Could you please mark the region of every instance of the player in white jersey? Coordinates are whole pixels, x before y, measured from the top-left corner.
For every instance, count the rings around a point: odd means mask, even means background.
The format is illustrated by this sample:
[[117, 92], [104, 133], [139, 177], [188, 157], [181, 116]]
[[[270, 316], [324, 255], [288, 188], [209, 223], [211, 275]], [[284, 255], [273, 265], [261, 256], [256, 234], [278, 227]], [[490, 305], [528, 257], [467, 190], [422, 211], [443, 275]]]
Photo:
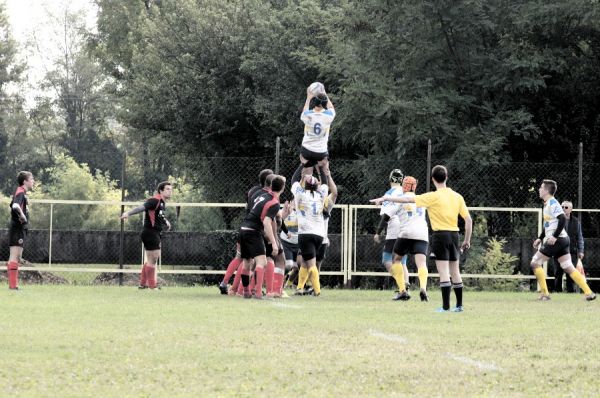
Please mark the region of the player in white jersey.
[[537, 279], [541, 289], [541, 293], [539, 300], [546, 301], [550, 299], [549, 293], [546, 282], [546, 275], [542, 265], [544, 261], [551, 257], [555, 258], [563, 269], [584, 292], [586, 301], [593, 301], [596, 297], [587, 284], [584, 277], [579, 273], [572, 263], [569, 247], [569, 238], [567, 233], [564, 228], [566, 221], [566, 217], [559, 202], [554, 197], [557, 187], [556, 181], [544, 179], [539, 189], [539, 197], [544, 200], [543, 216], [544, 220], [544, 228], [539, 238], [534, 241], [533, 246], [538, 250], [533, 257], [531, 263], [531, 267]]
[[[428, 275], [428, 270], [426, 262], [426, 257], [428, 249], [429, 233], [426, 217], [426, 208], [422, 207], [417, 207], [415, 203], [404, 203], [398, 204], [399, 234], [393, 249], [395, 255], [399, 258], [410, 254], [414, 255], [415, 261], [418, 271], [421, 301], [428, 301], [428, 296], [426, 291]], [[417, 185], [417, 180], [411, 176], [406, 176], [403, 180], [402, 188], [405, 197], [414, 197]], [[405, 291], [401, 291], [399, 295], [405, 297], [409, 294]]]
[[[406, 286], [400, 286], [400, 281], [397, 277], [398, 273], [397, 267], [403, 267], [404, 275], [408, 275], [408, 270], [406, 264], [406, 257], [403, 257], [401, 262], [399, 261], [394, 262], [393, 253], [394, 246], [399, 233], [400, 226], [397, 214], [398, 210], [398, 205], [390, 200], [382, 203], [380, 214], [381, 218], [374, 237], [375, 243], [380, 243], [380, 236], [384, 228], [386, 228], [386, 234], [384, 246], [382, 254], [382, 263], [388, 272], [393, 276], [398, 288], [397, 293], [393, 300], [408, 300], [410, 296], [399, 294], [403, 291], [406, 291]], [[399, 197], [403, 195], [402, 186], [403, 174], [400, 169], [393, 169], [389, 175], [390, 189], [384, 194], [389, 196]], [[398, 262], [400, 265], [393, 265]]]
[[291, 181], [299, 181], [301, 174], [309, 175], [313, 175], [313, 167], [316, 165], [323, 166], [328, 158], [328, 141], [330, 132], [330, 128], [336, 114], [334, 107], [328, 96], [325, 93], [314, 96], [307, 88], [307, 96], [303, 110], [301, 115], [301, 119], [304, 124], [304, 134], [302, 142], [300, 158], [301, 164], [295, 172]]
[[321, 245], [326, 234], [323, 213], [325, 202], [333, 183], [329, 181], [328, 185], [322, 184], [312, 175], [307, 175], [302, 178], [302, 182], [294, 181], [292, 187], [292, 191], [297, 211], [298, 221], [298, 241], [303, 260], [299, 273], [299, 279], [297, 289], [297, 294], [303, 294], [305, 285], [309, 277], [316, 296], [320, 295], [319, 273], [316, 264], [316, 257], [317, 251]]
[[286, 284], [291, 283], [296, 279], [299, 265], [298, 258], [299, 249], [298, 240], [298, 223], [297, 214], [294, 201], [293, 201], [286, 204], [289, 208], [287, 217], [282, 221], [282, 230], [280, 235], [285, 257], [286, 270], [289, 272], [286, 276]]

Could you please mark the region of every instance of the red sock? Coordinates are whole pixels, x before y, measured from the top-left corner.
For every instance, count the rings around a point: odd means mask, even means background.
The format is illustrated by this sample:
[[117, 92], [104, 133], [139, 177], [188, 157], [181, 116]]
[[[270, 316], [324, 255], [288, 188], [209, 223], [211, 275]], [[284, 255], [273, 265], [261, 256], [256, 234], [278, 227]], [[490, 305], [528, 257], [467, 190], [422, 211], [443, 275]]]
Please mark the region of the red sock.
[[149, 289], [150, 288], [156, 288], [157, 286], [156, 270], [156, 266], [148, 264], [146, 266], [146, 277]]
[[257, 267], [255, 271], [255, 282], [256, 280], [255, 286], [257, 290], [256, 291], [255, 295], [258, 299], [262, 297], [262, 287], [264, 279], [265, 271], [266, 270], [262, 267]]
[[240, 262], [236, 270], [236, 271], [232, 287], [232, 291], [236, 292], [241, 283], [241, 277], [243, 270], [243, 260], [240, 260]]
[[140, 286], [147, 287], [147, 277], [146, 273], [147, 265], [144, 263], [140, 273]]
[[265, 269], [265, 281], [267, 294], [272, 293], [274, 288], [273, 283], [275, 265], [273, 260], [269, 259], [267, 263], [267, 265]]
[[7, 270], [9, 283], [9, 287], [10, 289], [14, 289], [18, 288], [18, 269], [19, 265], [17, 261], [12, 261], [7, 263]]
[[273, 292], [276, 294], [282, 294], [284, 275], [285, 270], [280, 268], [275, 268], [274, 272], [273, 283]]
[[232, 259], [228, 266], [222, 282], [223, 284], [227, 284], [229, 281], [231, 277], [238, 268], [238, 266], [244, 261], [240, 258], [236, 257]]

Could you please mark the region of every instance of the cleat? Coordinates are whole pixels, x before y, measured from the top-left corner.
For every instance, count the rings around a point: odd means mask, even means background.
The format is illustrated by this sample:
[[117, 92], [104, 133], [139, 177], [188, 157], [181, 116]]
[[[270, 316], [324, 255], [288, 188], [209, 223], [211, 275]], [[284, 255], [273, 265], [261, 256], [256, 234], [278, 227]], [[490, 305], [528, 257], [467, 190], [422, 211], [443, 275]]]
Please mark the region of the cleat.
[[20, 290], [19, 287], [14, 287], [16, 288], [9, 288], [9, 290], [18, 291]]
[[463, 306], [459, 306], [455, 307], [455, 308], [450, 311], [452, 312], [462, 312], [464, 311]]
[[244, 292], [242, 297], [245, 299], [250, 299], [254, 296], [249, 292]]
[[585, 300], [588, 301], [592, 301], [596, 299], [596, 295], [595, 293], [591, 293], [591, 294], [585, 296]]
[[282, 291], [282, 293], [279, 298], [285, 299], [289, 299], [291, 297], [286, 293], [288, 292]]
[[138, 289], [141, 290], [148, 289], [148, 287], [146, 286], [140, 286], [142, 285], [138, 286]]
[[230, 286], [228, 289], [228, 293], [227, 291], [228, 296], [234, 296], [236, 295], [236, 291]]
[[447, 310], [441, 307], [435, 310], [435, 312], [439, 313], [443, 313], [450, 312], [449, 308], [448, 310]]
[[401, 291], [403, 292], [398, 292], [394, 298], [391, 300], [398, 301], [406, 301], [410, 300], [411, 296], [410, 295], [407, 291]]
[[218, 286], [219, 289], [221, 294], [224, 295], [228, 294], [228, 287], [226, 283], [221, 282]]
[[551, 299], [550, 295], [541, 294], [538, 298], [537, 300], [540, 301], [550, 301]]
[[312, 287], [310, 287], [304, 291], [304, 294], [307, 295], [313, 295], [314, 293], [314, 288]]
[[420, 296], [421, 302], [428, 302], [429, 300], [427, 293], [425, 290], [421, 289], [419, 294]]
[[296, 296], [304, 296], [306, 291], [303, 289], [296, 289], [295, 293], [293, 294]]
[[267, 299], [274, 299], [281, 298], [281, 295], [279, 293], [271, 292], [266, 294]]

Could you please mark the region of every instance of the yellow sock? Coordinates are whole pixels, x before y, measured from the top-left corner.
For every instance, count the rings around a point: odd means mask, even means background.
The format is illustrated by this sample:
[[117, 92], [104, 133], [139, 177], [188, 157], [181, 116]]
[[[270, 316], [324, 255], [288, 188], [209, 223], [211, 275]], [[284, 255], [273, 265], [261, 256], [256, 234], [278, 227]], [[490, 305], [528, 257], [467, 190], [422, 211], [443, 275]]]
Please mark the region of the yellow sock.
[[541, 267], [537, 267], [534, 269], [534, 273], [540, 286], [541, 292], [541, 293], [545, 295], [549, 295], [549, 293], [546, 281], [546, 275], [544, 269]]
[[399, 291], [402, 292], [406, 290], [404, 275], [403, 268], [401, 263], [394, 263], [392, 266], [390, 271], [397, 284]]
[[573, 280], [583, 291], [586, 295], [592, 294], [592, 292], [587, 283], [584, 277], [576, 270], [574, 270], [570, 275], [570, 276]]
[[304, 267], [300, 267], [299, 274], [297, 289], [304, 289], [304, 287], [308, 279], [309, 275], [308, 269]]
[[320, 294], [320, 285], [319, 274], [318, 270], [316, 266], [314, 266], [309, 269], [309, 277], [313, 288], [316, 295]]
[[427, 287], [428, 273], [428, 268], [425, 266], [418, 268], [418, 275], [420, 287], [422, 289], [426, 289]]

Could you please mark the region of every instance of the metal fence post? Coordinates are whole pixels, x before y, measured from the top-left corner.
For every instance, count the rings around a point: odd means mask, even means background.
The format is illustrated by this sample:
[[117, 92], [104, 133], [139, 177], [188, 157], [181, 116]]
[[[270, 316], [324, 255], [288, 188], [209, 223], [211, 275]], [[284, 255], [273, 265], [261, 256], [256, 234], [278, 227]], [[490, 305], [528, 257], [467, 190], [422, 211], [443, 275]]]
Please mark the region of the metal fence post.
[[579, 155], [578, 176], [578, 208], [581, 209], [583, 208], [583, 199], [582, 195], [583, 185], [583, 144], [581, 141], [579, 144]]
[[427, 175], [426, 182], [426, 189], [428, 193], [430, 191], [431, 181], [431, 167], [432, 169], [431, 162], [431, 156], [432, 148], [431, 139], [428, 139], [427, 158], [427, 162], [426, 171]]
[[52, 245], [53, 225], [53, 209], [54, 205], [52, 202], [50, 205], [50, 210], [49, 231], [49, 248], [48, 255], [49, 257], [48, 262], [48, 266], [51, 267], [52, 263]]
[[[125, 189], [126, 167], [126, 151], [124, 148], [123, 152], [121, 182], [121, 214], [123, 214], [125, 207], [123, 203], [125, 199]], [[124, 221], [122, 218], [120, 221], [120, 238], [119, 261], [119, 269], [122, 270], [124, 266]], [[123, 286], [123, 273], [119, 273], [119, 286]]]
[[281, 141], [281, 137], [277, 136], [279, 137], [276, 137], [276, 144], [275, 163], [275, 174], [279, 174], [280, 162], [280, 151]]

